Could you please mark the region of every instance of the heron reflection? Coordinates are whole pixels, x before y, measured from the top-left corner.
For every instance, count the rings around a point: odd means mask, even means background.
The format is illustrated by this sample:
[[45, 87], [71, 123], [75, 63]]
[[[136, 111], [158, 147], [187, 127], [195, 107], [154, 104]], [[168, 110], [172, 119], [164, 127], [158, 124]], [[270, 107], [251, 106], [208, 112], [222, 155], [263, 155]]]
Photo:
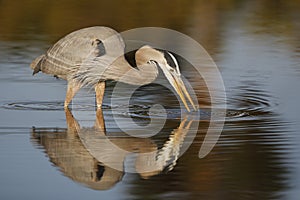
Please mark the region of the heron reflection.
[[132, 168], [145, 179], [160, 173], [164, 170], [168, 171], [173, 169], [180, 154], [181, 147], [191, 126], [193, 121], [187, 116], [181, 121], [178, 127], [171, 132], [168, 138], [161, 148], [150, 138], [141, 138], [131, 137], [125, 134], [118, 136], [109, 136], [106, 131], [102, 110], [97, 108], [95, 123], [93, 127], [86, 128], [82, 128], [69, 109], [65, 109], [67, 129], [32, 128], [32, 138], [34, 142], [39, 144], [43, 147], [51, 162], [55, 164], [62, 172], [66, 176], [77, 182], [81, 183], [95, 190], [105, 190], [112, 187], [121, 180], [124, 174], [126, 159], [131, 155], [135, 155]]

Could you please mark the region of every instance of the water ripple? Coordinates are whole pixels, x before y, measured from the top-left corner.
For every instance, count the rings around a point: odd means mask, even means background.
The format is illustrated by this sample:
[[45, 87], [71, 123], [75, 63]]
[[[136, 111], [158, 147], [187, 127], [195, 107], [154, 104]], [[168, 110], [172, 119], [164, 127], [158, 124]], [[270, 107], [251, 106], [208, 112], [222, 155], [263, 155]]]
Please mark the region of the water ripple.
[[[8, 102], [1, 105], [0, 107], [5, 109], [12, 110], [39, 111], [63, 111], [64, 109], [62, 101], [31, 101], [29, 102], [24, 101], [20, 102]], [[122, 105], [112, 106], [107, 104], [103, 104], [102, 108], [104, 111], [114, 109], [114, 114], [121, 116], [125, 116], [129, 117], [145, 119], [150, 119], [149, 110], [151, 107], [151, 105], [144, 105], [132, 104], [128, 106], [126, 105]], [[180, 119], [182, 112], [179, 108], [167, 108], [164, 110], [158, 110], [150, 116], [158, 119], [162, 118], [167, 114], [167, 119]], [[244, 117], [249, 117], [252, 113], [248, 110], [236, 110], [230, 109], [232, 110], [227, 110], [227, 114], [226, 116], [228, 120], [237, 120]], [[94, 111], [97, 107], [93, 104], [87, 104], [82, 103], [78, 104], [72, 104], [72, 109], [79, 111]], [[201, 120], [209, 120], [212, 114], [210, 109], [206, 108], [202, 108], [197, 112], [192, 113], [192, 115], [199, 115], [201, 118]], [[218, 116], [218, 111], [213, 114]]]
[[7, 103], [1, 106], [2, 108], [14, 110], [63, 110], [63, 103], [58, 101], [54, 102], [17, 102]]

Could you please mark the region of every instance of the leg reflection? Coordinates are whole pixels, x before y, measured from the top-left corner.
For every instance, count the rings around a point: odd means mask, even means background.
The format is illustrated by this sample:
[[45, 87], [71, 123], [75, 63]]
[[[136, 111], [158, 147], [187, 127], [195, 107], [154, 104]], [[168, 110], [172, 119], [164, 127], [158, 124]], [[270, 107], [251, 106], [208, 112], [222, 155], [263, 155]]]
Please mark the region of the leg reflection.
[[[105, 123], [101, 109], [97, 109], [94, 127], [79, 127], [81, 126], [67, 107], [65, 110], [67, 129], [58, 129], [36, 128], [32, 130], [33, 141], [40, 144], [45, 150], [49, 157], [51, 162], [55, 164], [60, 170], [65, 175], [73, 180], [83, 184], [91, 188], [99, 190], [109, 189], [122, 179], [124, 172], [134, 172], [139, 173], [142, 178], [148, 178], [157, 174], [165, 169], [170, 170], [175, 166], [188, 132], [191, 127], [192, 121], [186, 117], [182, 120], [177, 128], [172, 131], [162, 147], [160, 149], [151, 138], [139, 138], [131, 137], [122, 133], [117, 134], [123, 136], [110, 136], [116, 133], [106, 133], [105, 127]], [[124, 165], [126, 158], [131, 155], [135, 157], [130, 157], [132, 161], [125, 167]]]

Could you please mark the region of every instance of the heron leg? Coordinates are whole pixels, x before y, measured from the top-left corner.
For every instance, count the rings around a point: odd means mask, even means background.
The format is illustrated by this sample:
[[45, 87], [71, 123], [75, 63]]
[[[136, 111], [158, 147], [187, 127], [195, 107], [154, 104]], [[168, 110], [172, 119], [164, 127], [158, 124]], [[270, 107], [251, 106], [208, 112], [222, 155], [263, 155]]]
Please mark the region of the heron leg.
[[105, 123], [103, 115], [102, 110], [101, 108], [98, 108], [96, 112], [96, 118], [95, 122], [94, 127], [100, 131], [101, 131], [101, 132], [104, 136], [106, 133]]
[[103, 100], [105, 89], [105, 81], [101, 81], [103, 82], [98, 82], [95, 87], [96, 98], [97, 108], [101, 108]]
[[67, 108], [69, 104], [75, 95], [79, 90], [81, 88], [80, 84], [76, 83], [76, 82], [71, 80], [71, 81], [68, 82], [68, 84], [66, 96], [64, 104], [64, 108]]

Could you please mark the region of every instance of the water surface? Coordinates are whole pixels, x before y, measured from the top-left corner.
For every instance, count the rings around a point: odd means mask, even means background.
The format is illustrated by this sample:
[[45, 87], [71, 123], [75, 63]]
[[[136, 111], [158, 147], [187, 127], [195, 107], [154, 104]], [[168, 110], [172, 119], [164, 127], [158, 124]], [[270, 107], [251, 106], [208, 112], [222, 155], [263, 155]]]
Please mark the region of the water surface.
[[[152, 1], [143, 3], [136, 1], [115, 2], [81, 1], [71, 2], [67, 1], [49, 2], [27, 0], [22, 5], [14, 1], [0, 1], [0, 114], [0, 189], [0, 199], [80, 199], [260, 199], [298, 199], [300, 188], [300, 143], [299, 92], [300, 80], [299, 1], [213, 1], [209, 3], [202, 1], [177, 1], [173, 4]], [[119, 112], [117, 121], [122, 122], [131, 117], [141, 128], [149, 122], [148, 110], [153, 103], [166, 106], [168, 116], [165, 126], [158, 134], [150, 138], [142, 139], [128, 137], [118, 127], [111, 111], [110, 98], [114, 83], [110, 83], [107, 88], [102, 114], [96, 113], [94, 105], [94, 95], [87, 87], [78, 94], [70, 112], [64, 112], [63, 104], [67, 82], [42, 74], [33, 77], [29, 65], [33, 58], [41, 54], [55, 41], [70, 31], [92, 25], [107, 25], [121, 31], [142, 26], [160, 26], [177, 30], [189, 35], [203, 45], [217, 63], [225, 83], [228, 110], [224, 129], [216, 145], [206, 157], [199, 159], [198, 153], [204, 139], [210, 118], [209, 101], [202, 83], [190, 73], [187, 66], [182, 68], [183, 73], [198, 92], [197, 97], [202, 106], [196, 118], [189, 115], [184, 123], [180, 119], [181, 115], [177, 99], [168, 89], [155, 84], [141, 87], [134, 95], [128, 112]], [[170, 157], [161, 170], [150, 173], [140, 172], [144, 162], [134, 163], [134, 157], [125, 158], [106, 149], [105, 144], [93, 146], [93, 141], [102, 141], [104, 130], [113, 143], [125, 149], [138, 152], [146, 152], [152, 149], [164, 149], [166, 153], [172, 137], [178, 137], [178, 145], [192, 140], [192, 144], [184, 154], [177, 159]], [[106, 157], [112, 158], [110, 162], [115, 166], [135, 169], [137, 173], [125, 173], [105, 165], [98, 161]], [[185, 135], [185, 130], [196, 131], [195, 139]], [[92, 128], [95, 122], [100, 129], [96, 131]], [[162, 114], [158, 112], [154, 116], [159, 120]], [[105, 122], [105, 130], [101, 129]], [[185, 128], [178, 131], [181, 126]]]

